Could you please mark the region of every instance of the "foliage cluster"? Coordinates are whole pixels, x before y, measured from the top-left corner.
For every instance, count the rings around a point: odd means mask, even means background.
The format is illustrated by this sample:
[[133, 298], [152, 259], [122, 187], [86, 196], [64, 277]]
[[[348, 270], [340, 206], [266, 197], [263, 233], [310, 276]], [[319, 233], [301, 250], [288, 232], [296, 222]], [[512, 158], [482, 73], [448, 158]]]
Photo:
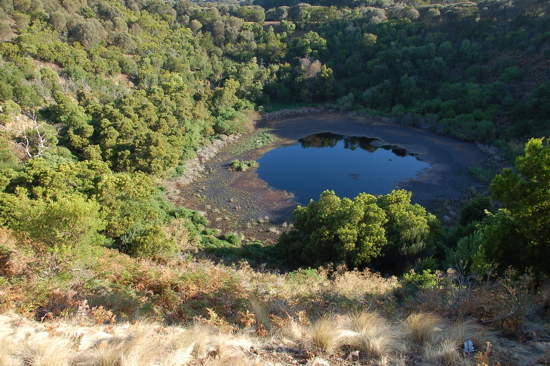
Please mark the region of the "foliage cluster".
[[417, 204], [410, 204], [411, 193], [400, 189], [384, 196], [377, 197], [363, 193], [352, 200], [348, 198], [339, 199], [332, 190], [323, 192], [318, 202], [312, 200], [307, 207], [298, 207], [295, 211], [296, 222], [290, 231], [282, 234], [277, 245], [282, 256], [294, 263], [309, 266], [317, 266], [331, 262], [346, 264], [349, 268], [364, 267], [378, 257], [373, 263], [375, 267], [386, 272], [398, 271], [415, 264], [416, 260], [432, 255], [438, 243], [442, 238], [441, 227], [436, 217]]
[[280, 236], [277, 247], [282, 257], [296, 265], [317, 266], [329, 263], [343, 263], [350, 268], [370, 266], [386, 273], [398, 272], [411, 267], [418, 271], [405, 274], [404, 280], [413, 287], [432, 286], [433, 274], [429, 271], [445, 264], [457, 270], [464, 276], [472, 274], [483, 275], [494, 272], [501, 274], [513, 267], [519, 274], [530, 273], [539, 282], [550, 274], [546, 261], [550, 258], [548, 196], [550, 181], [550, 147], [545, 139], [532, 139], [526, 144], [525, 155], [517, 158], [516, 165], [518, 172], [506, 169], [494, 178], [490, 186], [492, 198], [500, 202], [502, 208], [495, 210], [490, 198], [486, 196], [477, 196], [463, 206], [455, 227], [448, 231], [446, 237], [437, 218], [418, 205], [410, 204], [411, 193], [403, 190], [377, 197], [363, 193], [352, 200], [347, 198], [340, 199], [331, 191], [324, 191], [317, 202], [312, 200], [307, 207], [298, 206], [294, 213], [296, 221], [292, 229]]
[[237, 159], [233, 161], [232, 161], [230, 165], [230, 169], [236, 171], [245, 171], [251, 168], [255, 167], [259, 164], [254, 160], [250, 161], [241, 161]]
[[539, 281], [550, 274], [546, 261], [550, 257], [548, 235], [548, 194], [550, 182], [549, 168], [550, 164], [550, 149], [546, 140], [542, 139], [532, 139], [525, 145], [525, 154], [516, 159], [516, 171], [505, 169], [491, 181], [490, 190], [493, 199], [500, 203], [501, 207], [495, 211], [489, 197], [478, 197], [464, 206], [458, 224], [448, 235], [446, 245], [447, 263], [467, 275], [472, 272], [483, 273], [495, 272], [502, 274], [511, 267], [522, 273], [531, 273]]

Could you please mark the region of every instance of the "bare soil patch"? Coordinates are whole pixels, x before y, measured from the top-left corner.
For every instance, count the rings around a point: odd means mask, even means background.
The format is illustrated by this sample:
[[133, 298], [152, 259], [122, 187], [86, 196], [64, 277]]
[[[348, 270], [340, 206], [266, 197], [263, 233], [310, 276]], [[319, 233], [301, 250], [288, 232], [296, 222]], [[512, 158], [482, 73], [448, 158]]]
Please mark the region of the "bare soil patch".
[[[474, 145], [430, 132], [392, 123], [390, 119], [349, 113], [341, 113], [323, 110], [313, 111], [308, 109], [308, 113], [300, 114], [279, 113], [263, 119], [257, 123], [255, 131], [244, 136], [239, 142], [226, 146], [212, 159], [204, 163], [204, 171], [201, 177], [186, 185], [180, 185], [170, 193], [170, 199], [177, 204], [204, 212], [213, 227], [225, 232], [243, 232], [246, 241], [261, 240], [268, 244], [275, 242], [280, 232], [292, 219], [292, 212], [297, 205], [291, 193], [272, 189], [256, 175], [256, 169], [240, 172], [229, 171], [228, 167], [232, 160], [257, 160], [267, 152], [286, 144], [294, 144], [297, 139], [313, 134], [327, 132], [344, 135], [361, 136], [378, 139], [377, 144], [399, 146], [433, 166], [417, 177], [400, 182], [395, 187], [413, 192], [412, 203], [419, 203], [441, 218], [446, 215], [451, 218], [456, 217], [462, 201], [469, 195], [485, 191], [488, 185], [479, 182], [467, 172], [470, 166], [485, 166], [490, 158]], [[267, 131], [277, 136], [278, 141], [258, 149], [241, 152], [238, 147], [260, 131]]]

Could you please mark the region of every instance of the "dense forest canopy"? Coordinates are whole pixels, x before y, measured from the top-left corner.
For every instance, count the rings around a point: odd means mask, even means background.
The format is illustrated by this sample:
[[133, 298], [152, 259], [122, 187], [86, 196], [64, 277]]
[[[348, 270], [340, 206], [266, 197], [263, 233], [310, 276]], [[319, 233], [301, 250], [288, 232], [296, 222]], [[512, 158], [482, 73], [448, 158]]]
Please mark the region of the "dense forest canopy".
[[[195, 3], [186, 1], [4, 0], [0, 3], [0, 190], [1, 224], [50, 248], [103, 244], [140, 257], [177, 252], [183, 243], [217, 243], [205, 228], [206, 220], [196, 212], [172, 206], [158, 189], [156, 179], [182, 175], [185, 161], [219, 135], [243, 132], [247, 110], [262, 110], [295, 103], [314, 103], [344, 111], [352, 110], [392, 116], [400, 122], [464, 140], [490, 142], [506, 151], [529, 138], [546, 136], [550, 131], [550, 24], [548, 2], [534, 0], [462, 2], [396, 2], [392, 0], [324, 1], [305, 3], [278, 1]], [[364, 254], [362, 258], [341, 257], [351, 265], [366, 264], [374, 255]], [[403, 247], [419, 245], [380, 235], [380, 241]], [[436, 219], [415, 207], [427, 225]], [[422, 248], [438, 246], [426, 237], [422, 239]], [[471, 227], [463, 232], [462, 238], [475, 232]], [[385, 252], [377, 246], [376, 255]]]

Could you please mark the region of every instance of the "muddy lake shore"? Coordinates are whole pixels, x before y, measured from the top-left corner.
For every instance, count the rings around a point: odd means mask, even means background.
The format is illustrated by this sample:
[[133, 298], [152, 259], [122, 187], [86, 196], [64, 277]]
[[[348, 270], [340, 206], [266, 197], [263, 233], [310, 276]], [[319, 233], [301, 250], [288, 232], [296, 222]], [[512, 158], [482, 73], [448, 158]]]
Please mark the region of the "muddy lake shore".
[[[239, 140], [226, 145], [211, 159], [203, 163], [204, 170], [198, 178], [189, 183], [183, 178], [172, 180], [168, 185], [169, 199], [178, 205], [203, 212], [213, 228], [220, 229], [221, 233], [233, 232], [244, 233], [245, 242], [260, 240], [266, 244], [274, 244], [279, 235], [292, 221], [292, 213], [297, 205], [292, 193], [273, 189], [256, 175], [256, 169], [250, 169], [244, 172], [235, 172], [228, 169], [232, 160], [257, 160], [267, 152], [283, 146], [296, 144], [298, 139], [314, 134], [326, 132], [343, 135], [376, 138], [376, 144], [396, 146], [404, 149], [431, 165], [432, 169], [427, 169], [416, 177], [397, 183], [396, 188], [412, 191], [412, 202], [420, 204], [443, 220], [455, 220], [461, 203], [469, 195], [486, 191], [487, 185], [476, 180], [467, 170], [472, 166], [485, 167], [490, 157], [478, 149], [475, 144], [460, 141], [423, 130], [388, 122], [388, 119], [374, 118], [353, 113], [349, 114], [327, 111], [298, 114], [272, 115], [257, 122], [255, 128]], [[254, 137], [263, 132], [269, 132], [277, 137], [277, 141], [255, 149], [244, 148]]]

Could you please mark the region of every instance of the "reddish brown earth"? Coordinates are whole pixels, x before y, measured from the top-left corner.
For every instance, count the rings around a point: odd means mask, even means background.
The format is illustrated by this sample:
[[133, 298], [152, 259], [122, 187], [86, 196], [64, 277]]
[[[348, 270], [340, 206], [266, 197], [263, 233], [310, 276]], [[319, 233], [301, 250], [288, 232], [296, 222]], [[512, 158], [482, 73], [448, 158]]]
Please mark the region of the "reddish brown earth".
[[257, 123], [256, 130], [268, 129], [279, 138], [278, 142], [260, 148], [242, 153], [235, 146], [252, 137], [254, 133], [244, 137], [243, 141], [228, 146], [213, 159], [205, 164], [205, 173], [202, 177], [187, 185], [178, 187], [178, 192], [172, 193], [171, 199], [177, 203], [189, 208], [205, 212], [212, 226], [226, 232], [244, 232], [247, 241], [262, 240], [269, 244], [275, 242], [283, 226], [292, 221], [292, 212], [296, 206], [291, 193], [271, 189], [266, 182], [259, 179], [254, 169], [244, 172], [234, 172], [227, 169], [233, 159], [256, 160], [268, 151], [286, 144], [293, 144], [298, 139], [315, 133], [328, 132], [344, 135], [364, 136], [378, 139], [378, 144], [400, 146], [433, 166], [418, 177], [397, 183], [396, 188], [413, 191], [413, 203], [419, 203], [440, 217], [456, 218], [460, 203], [469, 195], [486, 190], [486, 186], [467, 173], [470, 166], [485, 166], [489, 158], [472, 144], [460, 141], [424, 130], [388, 123], [389, 119], [352, 114], [323, 111], [322, 112], [293, 115], [282, 115], [278, 118], [264, 119]]

